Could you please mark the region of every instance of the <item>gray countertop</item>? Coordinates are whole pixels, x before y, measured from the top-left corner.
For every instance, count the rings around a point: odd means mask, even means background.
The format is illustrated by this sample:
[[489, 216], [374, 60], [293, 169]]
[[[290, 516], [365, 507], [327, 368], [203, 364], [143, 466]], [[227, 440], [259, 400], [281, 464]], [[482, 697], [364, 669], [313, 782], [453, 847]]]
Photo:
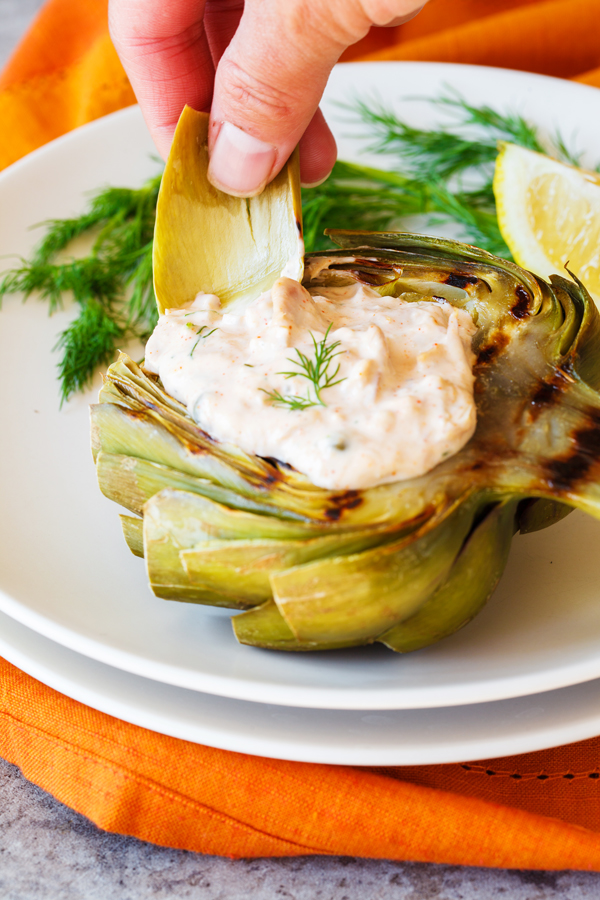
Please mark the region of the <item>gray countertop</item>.
[[[0, 897], [4, 900], [141, 900], [148, 898], [188, 898], [192, 900], [355, 900], [485, 900], [502, 896], [517, 900], [591, 900], [600, 896], [600, 874], [509, 871], [333, 857], [305, 857], [289, 859], [234, 860], [163, 848], [130, 838], [104, 832], [26, 780], [16, 767], [0, 759]], [[0, 69], [41, 4], [43, 0], [0, 0]]]
[[24, 779], [16, 767], [0, 761], [0, 897], [4, 900], [158, 900], [177, 897], [192, 900], [481, 900], [504, 897], [516, 900], [591, 900], [600, 896], [600, 875], [585, 873], [565, 873], [497, 870], [336, 857], [307, 857], [280, 859], [232, 860], [159, 847], [141, 841], [104, 832]]

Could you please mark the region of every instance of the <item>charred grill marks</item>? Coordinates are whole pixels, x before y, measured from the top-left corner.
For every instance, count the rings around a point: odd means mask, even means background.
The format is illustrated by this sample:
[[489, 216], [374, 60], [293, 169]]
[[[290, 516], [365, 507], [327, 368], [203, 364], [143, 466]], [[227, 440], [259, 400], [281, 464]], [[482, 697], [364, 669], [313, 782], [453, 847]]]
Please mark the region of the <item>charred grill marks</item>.
[[568, 385], [568, 380], [561, 371], [556, 370], [550, 378], [539, 383], [532, 396], [530, 403], [529, 418], [531, 422], [535, 422], [543, 410], [557, 402]]
[[600, 411], [589, 408], [588, 413], [589, 425], [574, 432], [571, 439], [572, 440], [573, 450], [561, 458], [546, 461], [546, 467], [548, 480], [552, 488], [564, 492], [570, 491], [575, 484], [586, 476], [600, 458]]
[[270, 466], [277, 469], [284, 467], [288, 469], [292, 469], [292, 466], [277, 459], [273, 457], [258, 456], [258, 458], [265, 462]]
[[476, 284], [480, 280], [475, 276], [467, 275], [455, 272], [451, 272], [445, 279], [445, 283], [451, 286], [463, 289], [464, 290], [467, 286]]
[[526, 318], [529, 314], [530, 296], [526, 289], [520, 285], [517, 286], [515, 291], [517, 299], [511, 310], [511, 315], [518, 320]]
[[268, 465], [269, 469], [267, 473], [259, 476], [259, 483], [261, 487], [270, 488], [275, 484], [282, 480], [282, 474], [279, 468], [280, 462], [274, 458], [270, 457], [256, 457]]
[[362, 504], [363, 498], [360, 492], [355, 490], [349, 490], [341, 494], [333, 496], [329, 498], [330, 505], [325, 511], [325, 516], [331, 521], [336, 521], [340, 519], [344, 511], [354, 509]]
[[486, 365], [494, 362], [498, 355], [509, 345], [509, 336], [502, 332], [496, 332], [490, 339], [488, 343], [481, 347], [478, 352], [476, 361], [476, 365]]
[[[135, 409], [128, 407], [120, 407], [127, 417], [134, 420], [143, 420], [147, 418], [146, 409]], [[116, 406], [118, 404], [112, 404]]]

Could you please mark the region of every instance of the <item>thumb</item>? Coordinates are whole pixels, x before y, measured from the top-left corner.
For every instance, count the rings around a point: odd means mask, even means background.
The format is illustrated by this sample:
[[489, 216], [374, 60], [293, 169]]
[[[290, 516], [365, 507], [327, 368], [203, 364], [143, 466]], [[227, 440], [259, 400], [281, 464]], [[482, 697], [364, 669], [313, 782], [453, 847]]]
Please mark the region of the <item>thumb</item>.
[[236, 196], [252, 196], [258, 194], [283, 166], [310, 123], [311, 151], [309, 158], [309, 173], [302, 172], [304, 182], [317, 182], [328, 175], [336, 159], [335, 141], [321, 114], [315, 115], [331, 69], [346, 46], [345, 34], [340, 38], [325, 37], [329, 30], [322, 20], [330, 17], [327, 10], [316, 12], [310, 7], [327, 5], [317, 0], [246, 0], [244, 12], [237, 31], [219, 63], [216, 74], [209, 138], [210, 163], [209, 178], [216, 187]]
[[424, 0], [246, 0], [240, 24], [217, 69], [209, 138], [210, 163], [209, 178], [216, 186], [229, 193], [240, 196], [254, 196], [277, 174], [310, 124], [309, 130], [301, 148], [301, 165], [303, 182], [317, 182], [327, 176], [335, 161], [336, 151], [334, 139], [317, 108], [331, 70], [345, 49], [365, 36], [372, 25], [395, 24], [412, 16], [423, 4]]

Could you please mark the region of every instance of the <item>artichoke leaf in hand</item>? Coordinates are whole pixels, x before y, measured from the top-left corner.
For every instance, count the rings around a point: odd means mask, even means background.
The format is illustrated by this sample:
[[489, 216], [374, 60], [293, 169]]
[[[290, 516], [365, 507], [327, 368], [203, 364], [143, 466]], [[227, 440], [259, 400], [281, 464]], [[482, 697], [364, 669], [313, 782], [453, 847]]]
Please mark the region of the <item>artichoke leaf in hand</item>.
[[288, 276], [300, 280], [302, 274], [303, 256], [299, 170], [297, 151], [275, 179], [257, 197], [241, 200], [219, 191], [208, 180], [208, 115], [186, 106], [179, 120], [159, 193], [153, 255], [155, 293], [160, 312], [189, 304], [199, 291], [218, 294], [223, 306], [253, 298], [269, 289], [285, 268]]

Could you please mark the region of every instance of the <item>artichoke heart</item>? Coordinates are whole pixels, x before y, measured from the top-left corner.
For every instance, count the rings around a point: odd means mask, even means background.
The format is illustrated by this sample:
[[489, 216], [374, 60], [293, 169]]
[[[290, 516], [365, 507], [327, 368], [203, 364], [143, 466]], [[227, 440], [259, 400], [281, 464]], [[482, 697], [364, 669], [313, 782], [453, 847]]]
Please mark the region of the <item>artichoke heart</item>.
[[[243, 610], [232, 622], [240, 642], [270, 649], [308, 651], [380, 643], [398, 652], [414, 651], [449, 635], [472, 619], [490, 596], [502, 574], [514, 532], [547, 527], [577, 507], [600, 519], [600, 315], [582, 283], [555, 274], [548, 282], [482, 250], [450, 240], [406, 233], [330, 232], [339, 249], [306, 255], [303, 284], [308, 289], [366, 285], [386, 297], [410, 302], [432, 300], [468, 311], [477, 328], [473, 341], [477, 426], [467, 444], [423, 475], [364, 489], [333, 490], [317, 486], [290, 466], [215, 440], [201, 429], [185, 407], [165, 391], [158, 377], [123, 354], [108, 370], [98, 404], [92, 407], [92, 445], [102, 492], [138, 517], [122, 516], [126, 539], [134, 554], [144, 556], [151, 588], [158, 597]], [[297, 163], [295, 159], [254, 209], [207, 186], [204, 153], [206, 118], [187, 110], [180, 123], [159, 198], [155, 252], [155, 280], [160, 311], [188, 304], [198, 291], [217, 292], [229, 303], [242, 304], [271, 286], [298, 251]]]

